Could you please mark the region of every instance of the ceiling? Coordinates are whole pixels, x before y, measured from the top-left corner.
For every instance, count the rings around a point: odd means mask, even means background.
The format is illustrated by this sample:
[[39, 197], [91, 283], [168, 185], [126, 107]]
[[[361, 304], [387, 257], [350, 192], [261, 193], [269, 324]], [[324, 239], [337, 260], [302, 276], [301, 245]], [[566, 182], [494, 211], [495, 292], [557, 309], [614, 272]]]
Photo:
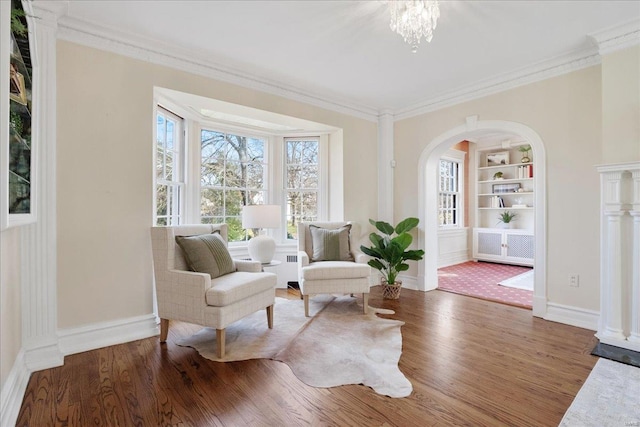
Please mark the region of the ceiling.
[[496, 82], [564, 61], [570, 57], [592, 56], [598, 51], [588, 35], [621, 24], [635, 25], [640, 22], [640, 1], [440, 1], [441, 16], [431, 44], [423, 40], [415, 55], [400, 36], [390, 30], [387, 3], [378, 1], [130, 1], [71, 0], [66, 2], [64, 15], [68, 22], [81, 22], [136, 36], [172, 51], [188, 53], [273, 86], [371, 110], [396, 112], [476, 87], [489, 86]]

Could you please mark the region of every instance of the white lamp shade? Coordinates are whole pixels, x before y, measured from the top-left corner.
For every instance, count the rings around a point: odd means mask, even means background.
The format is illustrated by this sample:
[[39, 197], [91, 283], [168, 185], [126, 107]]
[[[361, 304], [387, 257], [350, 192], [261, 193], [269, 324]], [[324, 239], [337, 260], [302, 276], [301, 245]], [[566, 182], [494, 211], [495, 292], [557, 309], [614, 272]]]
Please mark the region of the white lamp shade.
[[272, 228], [276, 228], [280, 227], [281, 219], [281, 207], [278, 205], [251, 205], [243, 207], [242, 216], [242, 225], [244, 229], [254, 228], [259, 229]]

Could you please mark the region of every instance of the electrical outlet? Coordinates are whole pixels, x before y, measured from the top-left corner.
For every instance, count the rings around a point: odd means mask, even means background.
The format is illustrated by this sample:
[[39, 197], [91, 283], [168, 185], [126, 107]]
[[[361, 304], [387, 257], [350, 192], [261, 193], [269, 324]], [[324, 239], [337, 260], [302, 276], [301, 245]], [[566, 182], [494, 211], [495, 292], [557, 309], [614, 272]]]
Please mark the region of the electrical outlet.
[[579, 287], [579, 275], [570, 275], [569, 278], [569, 285], [572, 287]]

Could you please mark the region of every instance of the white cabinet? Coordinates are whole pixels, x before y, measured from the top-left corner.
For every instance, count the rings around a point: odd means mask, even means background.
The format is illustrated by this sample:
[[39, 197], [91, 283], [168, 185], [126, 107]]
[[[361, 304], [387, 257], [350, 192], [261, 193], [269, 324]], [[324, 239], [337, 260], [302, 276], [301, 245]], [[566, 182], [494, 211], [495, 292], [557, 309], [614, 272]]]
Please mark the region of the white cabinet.
[[475, 228], [473, 232], [473, 258], [477, 260], [489, 261], [530, 266], [533, 266], [534, 258], [534, 234], [529, 230], [511, 229]]

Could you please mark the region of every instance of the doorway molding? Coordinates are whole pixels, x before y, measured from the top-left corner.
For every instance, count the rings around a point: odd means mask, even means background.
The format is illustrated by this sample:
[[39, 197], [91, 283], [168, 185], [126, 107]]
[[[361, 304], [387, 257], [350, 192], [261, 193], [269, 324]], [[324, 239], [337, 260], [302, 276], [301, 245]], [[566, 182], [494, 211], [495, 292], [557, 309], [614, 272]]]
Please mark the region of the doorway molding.
[[417, 289], [424, 291], [436, 289], [438, 281], [437, 270], [439, 248], [438, 247], [438, 222], [436, 209], [427, 209], [426, 206], [437, 206], [437, 170], [439, 158], [454, 144], [464, 140], [473, 141], [484, 135], [499, 132], [515, 134], [521, 137], [530, 144], [535, 161], [534, 166], [535, 191], [534, 198], [534, 224], [535, 258], [533, 307], [532, 312], [535, 317], [544, 317], [547, 313], [546, 280], [546, 253], [547, 235], [546, 218], [546, 151], [542, 140], [536, 131], [525, 125], [516, 122], [496, 120], [477, 120], [477, 116], [467, 117], [467, 123], [449, 130], [432, 139], [421, 153], [418, 165], [418, 213], [423, 225], [418, 231], [418, 246], [426, 249], [426, 255], [418, 264]]

